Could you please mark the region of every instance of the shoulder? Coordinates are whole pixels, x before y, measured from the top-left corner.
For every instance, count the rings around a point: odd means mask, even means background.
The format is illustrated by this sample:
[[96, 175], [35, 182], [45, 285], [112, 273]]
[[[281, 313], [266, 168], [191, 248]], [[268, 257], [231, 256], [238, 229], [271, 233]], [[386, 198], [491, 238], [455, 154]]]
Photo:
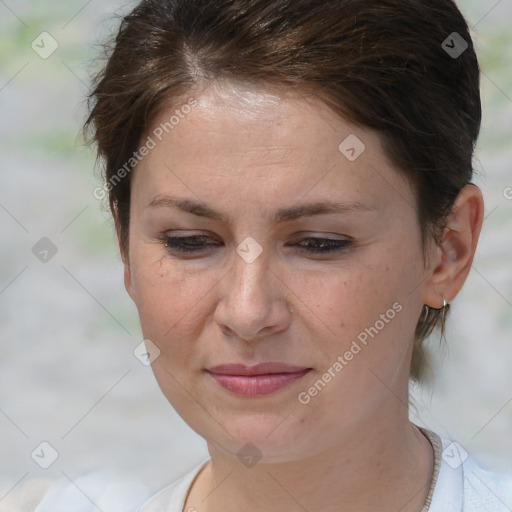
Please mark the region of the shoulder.
[[145, 485], [138, 481], [130, 478], [122, 478], [105, 471], [96, 471], [73, 479], [66, 477], [51, 481], [47, 479], [44, 483], [44, 491], [39, 490], [39, 495], [45, 493], [35, 508], [29, 508], [35, 512], [66, 512], [72, 510], [80, 510], [80, 512], [96, 512], [100, 510], [104, 512], [181, 512], [189, 489], [194, 479], [209, 459], [203, 461], [171, 484], [152, 496]]
[[211, 460], [209, 458], [202, 461], [187, 472], [181, 477], [169, 485], [147, 500], [136, 512], [182, 512], [190, 488], [196, 477], [204, 466]]
[[471, 454], [458, 442], [445, 438], [441, 438], [442, 448], [438, 479], [434, 490], [432, 502], [429, 512], [446, 512], [450, 511], [479, 512], [510, 512], [512, 508], [512, 472], [500, 472], [489, 469], [475, 456]]
[[476, 512], [481, 510], [485, 510], [491, 512], [510, 512], [512, 509], [512, 472], [500, 472], [491, 470], [482, 464], [478, 459], [473, 456], [469, 455], [467, 459], [463, 464], [464, 480], [464, 510], [470, 512]]
[[75, 479], [64, 477], [54, 481], [48, 486], [42, 499], [33, 512], [62, 512], [70, 510], [79, 510], [83, 512], [95, 512], [99, 509], [103, 512], [134, 511], [148, 498], [149, 492], [141, 482], [130, 478], [122, 478], [103, 471], [96, 471], [79, 477]]

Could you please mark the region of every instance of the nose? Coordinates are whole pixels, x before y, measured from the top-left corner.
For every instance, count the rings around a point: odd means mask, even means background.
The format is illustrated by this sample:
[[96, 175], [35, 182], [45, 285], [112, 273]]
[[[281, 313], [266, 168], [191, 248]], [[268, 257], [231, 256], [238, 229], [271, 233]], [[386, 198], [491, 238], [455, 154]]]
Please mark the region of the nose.
[[254, 342], [286, 329], [291, 320], [291, 307], [288, 302], [289, 291], [278, 271], [270, 270], [268, 258], [264, 250], [254, 261], [248, 262], [236, 252], [234, 256], [234, 264], [230, 272], [220, 283], [220, 298], [213, 318], [227, 336], [238, 338], [246, 342]]

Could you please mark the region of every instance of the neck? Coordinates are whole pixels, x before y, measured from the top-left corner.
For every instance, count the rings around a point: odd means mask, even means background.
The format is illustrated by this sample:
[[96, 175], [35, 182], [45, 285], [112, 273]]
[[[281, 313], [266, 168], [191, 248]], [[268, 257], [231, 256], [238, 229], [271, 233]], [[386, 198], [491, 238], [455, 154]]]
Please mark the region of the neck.
[[429, 489], [433, 470], [433, 456], [431, 444], [416, 426], [410, 423], [406, 408], [401, 403], [391, 412], [389, 406], [381, 418], [370, 417], [365, 424], [358, 423], [353, 429], [341, 433], [337, 443], [328, 450], [307, 458], [278, 463], [259, 463], [249, 468], [213, 445], [208, 444], [211, 460], [198, 477], [188, 497], [184, 510], [239, 512], [269, 512], [277, 510], [328, 512], [342, 508], [344, 512], [372, 512], [376, 510], [399, 510], [403, 512], [421, 512]]

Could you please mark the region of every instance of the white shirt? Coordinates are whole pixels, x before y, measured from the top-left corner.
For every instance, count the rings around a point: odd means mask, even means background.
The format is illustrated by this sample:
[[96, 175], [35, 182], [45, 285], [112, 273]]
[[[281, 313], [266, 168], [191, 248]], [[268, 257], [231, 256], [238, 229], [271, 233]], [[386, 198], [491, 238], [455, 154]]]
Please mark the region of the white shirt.
[[[512, 512], [512, 474], [504, 474], [490, 471], [482, 466], [457, 443], [440, 437], [435, 433], [426, 429], [418, 427], [425, 433], [433, 445], [434, 453], [434, 473], [426, 504], [421, 512]], [[210, 461], [208, 457], [179, 479], [150, 498], [137, 512], [194, 512], [184, 511], [185, 501], [194, 479], [202, 468]]]
[[[434, 432], [418, 427], [429, 439], [434, 449], [434, 472], [426, 503], [421, 512], [512, 512], [512, 473], [498, 473], [486, 469], [458, 443], [440, 437]], [[68, 481], [51, 486], [34, 512], [97, 512], [98, 508], [103, 512], [195, 512], [184, 510], [186, 498], [195, 478], [203, 467], [210, 461], [209, 456], [171, 484], [149, 498], [145, 488], [132, 481], [109, 481], [106, 475], [100, 473], [84, 476], [72, 484]]]

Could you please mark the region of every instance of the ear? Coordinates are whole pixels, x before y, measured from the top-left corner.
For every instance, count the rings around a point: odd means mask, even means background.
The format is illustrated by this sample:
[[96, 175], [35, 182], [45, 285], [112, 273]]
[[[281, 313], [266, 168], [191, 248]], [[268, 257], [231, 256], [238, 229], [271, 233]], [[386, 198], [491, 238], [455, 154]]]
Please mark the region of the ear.
[[118, 248], [124, 267], [124, 285], [126, 290], [132, 299], [134, 301], [134, 295], [132, 277], [131, 268], [129, 259], [129, 255], [125, 253], [122, 245], [121, 230], [120, 225], [117, 214], [114, 214], [113, 217], [114, 218], [115, 230]]
[[124, 262], [124, 282], [125, 288], [127, 292], [135, 303], [133, 284], [130, 264], [126, 262]]
[[433, 308], [440, 309], [443, 305], [443, 296], [449, 304], [460, 291], [468, 275], [471, 268], [483, 221], [484, 209], [484, 203], [482, 193], [476, 185], [470, 184], [464, 187], [457, 196], [443, 232], [440, 244], [436, 246], [435, 257], [432, 262], [433, 269], [429, 277], [424, 283], [423, 303]]

